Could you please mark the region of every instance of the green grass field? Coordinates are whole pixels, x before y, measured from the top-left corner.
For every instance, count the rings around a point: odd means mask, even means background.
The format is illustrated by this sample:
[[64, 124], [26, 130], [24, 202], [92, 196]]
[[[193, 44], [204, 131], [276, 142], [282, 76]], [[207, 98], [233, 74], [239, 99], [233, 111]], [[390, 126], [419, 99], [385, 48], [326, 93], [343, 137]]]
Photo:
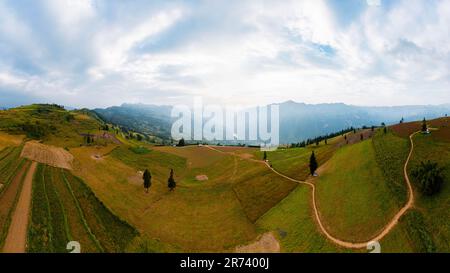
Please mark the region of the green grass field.
[[349, 241], [359, 242], [367, 240], [375, 236], [379, 232], [398, 210], [394, 197], [391, 193], [381, 171], [376, 162], [374, 150], [371, 139], [363, 142], [349, 146], [344, 147], [336, 152], [336, 153], [327, 164], [327, 166], [316, 182], [316, 192], [318, 207], [321, 214], [322, 221], [327, 229], [336, 237]]
[[328, 241], [319, 231], [315, 222], [312, 209], [311, 198], [311, 189], [305, 185], [300, 185], [286, 198], [270, 210], [256, 222], [258, 229], [261, 233], [271, 231], [275, 232], [280, 243], [282, 252], [308, 253], [337, 252], [342, 252], [345, 250], [337, 247]]
[[[419, 134], [414, 137], [415, 147], [409, 171], [413, 169], [422, 161], [430, 160], [437, 163], [444, 168], [444, 176], [445, 182], [442, 187], [441, 192], [434, 196], [430, 197], [422, 195], [420, 191], [416, 190], [416, 205], [417, 209], [416, 216], [413, 220], [417, 222], [414, 228], [423, 230], [420, 236], [415, 240], [417, 251], [427, 251], [450, 252], [450, 227], [448, 219], [450, 219], [450, 144], [449, 137], [445, 142], [438, 133], [436, 138], [433, 131], [430, 135], [425, 135]], [[417, 189], [414, 178], [411, 179]]]

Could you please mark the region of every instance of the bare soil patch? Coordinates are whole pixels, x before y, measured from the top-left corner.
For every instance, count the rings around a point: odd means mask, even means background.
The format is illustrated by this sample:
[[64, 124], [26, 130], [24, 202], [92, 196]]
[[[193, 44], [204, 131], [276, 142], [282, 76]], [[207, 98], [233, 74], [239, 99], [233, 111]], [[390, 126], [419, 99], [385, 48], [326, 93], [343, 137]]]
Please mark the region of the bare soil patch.
[[243, 153], [239, 155], [241, 157], [245, 159], [249, 159], [253, 158], [253, 155], [248, 153]]
[[103, 156], [98, 154], [95, 154], [91, 155], [91, 158], [94, 160], [99, 161], [103, 160]]
[[21, 156], [30, 160], [45, 164], [55, 167], [72, 170], [73, 156], [67, 151], [61, 148], [42, 144], [35, 141], [31, 141], [26, 143], [22, 151]]
[[207, 181], [208, 180], [208, 176], [206, 175], [197, 175], [196, 178], [197, 181]]
[[278, 241], [272, 232], [268, 232], [270, 233], [266, 233], [259, 237], [259, 239], [255, 242], [248, 245], [242, 246], [237, 247], [235, 251], [235, 252], [240, 253], [279, 253], [280, 251], [280, 245]]
[[128, 182], [135, 185], [142, 185], [143, 183], [143, 172], [141, 171], [137, 171], [137, 173], [135, 175], [128, 177]]

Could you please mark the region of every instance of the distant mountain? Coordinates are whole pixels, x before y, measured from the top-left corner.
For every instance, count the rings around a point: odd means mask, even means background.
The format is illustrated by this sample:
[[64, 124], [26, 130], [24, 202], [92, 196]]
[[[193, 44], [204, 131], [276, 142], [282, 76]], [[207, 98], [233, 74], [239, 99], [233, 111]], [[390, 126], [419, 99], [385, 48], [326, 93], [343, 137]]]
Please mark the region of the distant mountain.
[[172, 107], [170, 106], [161, 106], [138, 104], [123, 104], [120, 106], [116, 106], [103, 109], [94, 109], [94, 112], [98, 114], [105, 121], [119, 125], [135, 131], [150, 135], [154, 135], [159, 137], [166, 138], [170, 138], [171, 122], [170, 114]]
[[280, 141], [283, 143], [297, 142], [306, 139], [338, 131], [345, 128], [379, 125], [383, 122], [387, 124], [394, 124], [399, 122], [403, 117], [405, 121], [420, 120], [424, 118], [430, 119], [443, 116], [450, 112], [450, 105], [428, 106], [405, 106], [383, 107], [370, 107], [346, 105], [341, 103], [313, 105], [289, 101], [280, 104]]
[[[390, 124], [398, 123], [403, 117], [405, 121], [420, 120], [424, 118], [430, 119], [443, 116], [450, 112], [450, 104], [446, 104], [435, 106], [405, 106], [383, 107], [371, 107], [347, 105], [342, 103], [320, 104], [307, 104], [288, 101], [280, 104], [280, 143], [289, 143], [298, 142], [306, 139], [339, 131], [349, 127], [357, 127], [379, 125], [383, 122]], [[169, 139], [172, 121], [170, 114], [172, 106], [161, 106], [137, 104], [122, 104], [124, 105], [101, 109], [95, 109], [94, 111], [105, 120], [128, 128], [136, 131]]]

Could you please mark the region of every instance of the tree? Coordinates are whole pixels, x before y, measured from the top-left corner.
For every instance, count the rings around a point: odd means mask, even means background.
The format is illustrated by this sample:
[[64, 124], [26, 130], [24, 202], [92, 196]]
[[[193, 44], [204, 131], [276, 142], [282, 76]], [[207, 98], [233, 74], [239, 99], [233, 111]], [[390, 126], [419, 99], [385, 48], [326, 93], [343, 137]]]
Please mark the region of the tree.
[[150, 171], [147, 169], [146, 169], [143, 174], [144, 186], [145, 189], [148, 194], [148, 191], [151, 185], [151, 181], [152, 177]]
[[363, 134], [360, 134], [360, 140], [363, 141], [364, 139], [364, 138]]
[[384, 134], [388, 133], [387, 132], [387, 127], [384, 127], [383, 130]]
[[424, 117], [422, 124], [422, 132], [427, 132], [428, 128], [427, 127], [427, 123], [425, 118]]
[[168, 186], [171, 192], [172, 191], [175, 189], [176, 185], [176, 183], [173, 177], [174, 172], [173, 169], [171, 169], [170, 176], [168, 180]]
[[412, 176], [416, 179], [419, 184], [419, 187], [422, 193], [429, 196], [433, 195], [439, 192], [441, 188], [444, 181], [444, 178], [442, 173], [444, 169], [437, 164], [430, 161], [425, 162], [427, 163], [422, 162], [411, 172]]
[[177, 146], [181, 147], [185, 146], [185, 142], [184, 138], [181, 138], [179, 141]]
[[263, 160], [266, 161], [267, 159], [267, 155], [266, 151], [264, 151], [263, 156]]
[[315, 155], [314, 151], [313, 151], [310, 157], [309, 167], [310, 169], [310, 174], [314, 176], [316, 169], [317, 171], [318, 165]]

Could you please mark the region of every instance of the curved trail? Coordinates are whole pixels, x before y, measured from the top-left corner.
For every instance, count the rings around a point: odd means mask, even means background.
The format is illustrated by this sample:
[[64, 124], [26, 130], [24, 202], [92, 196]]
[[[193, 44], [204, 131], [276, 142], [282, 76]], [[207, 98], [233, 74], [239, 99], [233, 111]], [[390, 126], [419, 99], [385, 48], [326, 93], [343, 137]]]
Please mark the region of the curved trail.
[[[248, 160], [265, 164], [271, 170], [278, 175], [284, 178], [297, 183], [302, 184], [309, 185], [312, 189], [312, 199], [314, 214], [317, 222], [322, 233], [330, 240], [334, 243], [338, 245], [346, 248], [357, 249], [366, 248], [370, 242], [379, 241], [385, 237], [398, 223], [399, 219], [406, 213], [406, 211], [412, 207], [414, 203], [414, 195], [411, 183], [409, 177], [407, 173], [407, 168], [414, 149], [413, 136], [419, 132], [415, 132], [409, 136], [411, 145], [410, 151], [406, 161], [404, 165], [404, 177], [407, 185], [408, 191], [408, 200], [406, 204], [401, 208], [399, 212], [395, 214], [391, 221], [387, 224], [379, 234], [373, 238], [365, 242], [353, 242], [345, 241], [335, 237], [328, 232], [325, 228], [320, 218], [320, 214], [317, 207], [316, 202], [316, 188], [314, 184], [308, 181], [303, 181], [292, 178], [281, 173], [276, 170], [269, 165], [269, 163], [253, 159], [248, 159]], [[231, 154], [235, 155], [235, 153], [227, 152], [222, 151], [217, 149], [210, 146], [205, 146], [218, 152], [223, 153]]]

